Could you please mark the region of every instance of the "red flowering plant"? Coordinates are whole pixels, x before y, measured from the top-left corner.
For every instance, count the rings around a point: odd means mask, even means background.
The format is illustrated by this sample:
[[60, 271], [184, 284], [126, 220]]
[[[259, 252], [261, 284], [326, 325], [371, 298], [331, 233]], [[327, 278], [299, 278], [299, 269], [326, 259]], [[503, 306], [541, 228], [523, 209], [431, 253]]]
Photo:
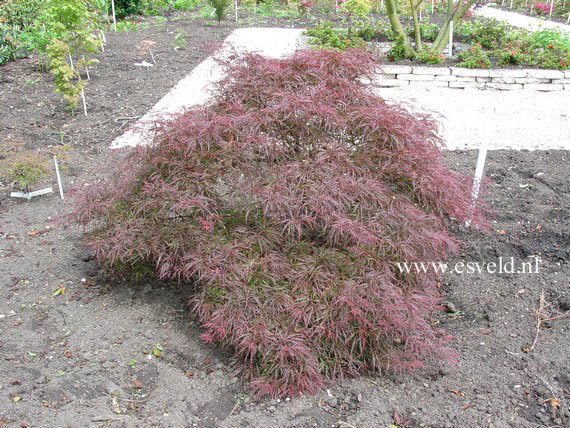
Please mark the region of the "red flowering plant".
[[331, 380], [389, 369], [400, 370], [415, 368], [428, 361], [453, 358], [446, 345], [451, 338], [432, 321], [438, 306], [437, 273], [400, 273], [395, 261], [438, 261], [457, 249], [459, 242], [448, 232], [447, 221], [472, 219], [483, 225], [481, 209], [470, 209], [470, 179], [449, 170], [443, 163], [436, 121], [427, 115], [385, 102], [366, 87], [361, 78], [372, 75], [377, 66], [374, 57], [360, 50], [346, 51], [301, 51], [287, 59], [269, 59], [256, 55], [234, 56], [223, 63], [226, 73], [209, 105], [192, 108], [168, 123], [163, 123], [153, 145], [132, 152], [124, 170], [106, 185], [90, 186], [79, 196], [73, 217], [82, 224], [94, 223], [85, 241], [101, 264], [112, 272], [153, 271], [157, 279], [194, 282], [197, 290], [188, 298], [203, 330], [202, 340], [231, 350], [240, 369], [258, 395], [282, 396], [314, 391]]

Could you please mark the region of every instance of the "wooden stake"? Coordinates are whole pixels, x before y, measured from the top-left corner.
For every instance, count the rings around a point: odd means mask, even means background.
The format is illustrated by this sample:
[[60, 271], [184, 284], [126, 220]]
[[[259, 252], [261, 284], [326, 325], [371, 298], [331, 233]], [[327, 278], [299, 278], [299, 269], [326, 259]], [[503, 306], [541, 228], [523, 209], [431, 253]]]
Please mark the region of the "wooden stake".
[[152, 60], [154, 64], [154, 65], [158, 65], [157, 64], [155, 60], [154, 56], [151, 49], [149, 47], [149, 52], [151, 56]]

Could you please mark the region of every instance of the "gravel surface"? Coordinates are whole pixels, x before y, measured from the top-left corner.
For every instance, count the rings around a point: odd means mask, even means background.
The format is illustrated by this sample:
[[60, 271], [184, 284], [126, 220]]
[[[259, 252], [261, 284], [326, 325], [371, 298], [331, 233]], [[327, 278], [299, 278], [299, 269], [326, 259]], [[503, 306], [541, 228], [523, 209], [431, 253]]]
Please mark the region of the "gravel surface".
[[479, 148], [483, 138], [489, 138], [489, 150], [504, 149], [525, 150], [570, 149], [570, 95], [568, 91], [544, 92], [525, 90], [510, 91], [442, 88], [425, 88], [411, 86], [395, 88], [383, 88], [374, 90], [381, 96], [398, 103], [408, 103], [437, 114], [442, 125], [446, 147], [451, 150]]
[[567, 25], [542, 19], [531, 17], [514, 12], [510, 12], [488, 6], [483, 6], [482, 8], [476, 9], [475, 14], [476, 15], [507, 21], [514, 26], [528, 29], [534, 31], [545, 28], [555, 28], [563, 31], [570, 32], [570, 25]]

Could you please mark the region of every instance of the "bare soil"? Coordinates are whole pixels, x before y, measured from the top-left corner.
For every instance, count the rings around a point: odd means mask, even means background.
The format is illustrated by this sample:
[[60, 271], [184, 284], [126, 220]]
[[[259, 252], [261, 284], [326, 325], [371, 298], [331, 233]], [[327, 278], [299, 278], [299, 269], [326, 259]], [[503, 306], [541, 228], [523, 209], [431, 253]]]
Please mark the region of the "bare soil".
[[[252, 400], [246, 385], [233, 375], [229, 356], [198, 340], [199, 329], [186, 306], [191, 287], [149, 283], [130, 287], [105, 281], [91, 257], [81, 246], [81, 228], [51, 222], [73, 208], [54, 194], [25, 201], [8, 198], [12, 185], [2, 182], [0, 196], [0, 427], [387, 427], [390, 423], [402, 427], [567, 427], [570, 419], [569, 320], [565, 318], [542, 322], [537, 334], [537, 312], [543, 294], [543, 320], [570, 312], [570, 153], [566, 151], [490, 151], [486, 172], [491, 181], [485, 198], [491, 210], [492, 231], [484, 233], [453, 224], [455, 233], [466, 242], [461, 254], [448, 262], [487, 262], [513, 258], [517, 266], [537, 255], [541, 258], [538, 274], [447, 273], [442, 279], [442, 296], [448, 310], [437, 319], [455, 338], [452, 345], [458, 355], [457, 364], [441, 369], [429, 367], [413, 372], [343, 381], [314, 395], [281, 400]], [[65, 143], [69, 148], [63, 171], [65, 187], [103, 179], [120, 167], [120, 154], [108, 154], [108, 146], [135, 118], [145, 112], [209, 53], [201, 44], [225, 39], [232, 27], [208, 26], [201, 22], [171, 21], [136, 32], [108, 35], [109, 41], [86, 91], [90, 116], [72, 116], [52, 89], [50, 75], [38, 71], [34, 58], [0, 66], [0, 146], [44, 154]], [[473, 151], [445, 152], [446, 159], [452, 168], [472, 175], [477, 154]], [[133, 65], [142, 60], [134, 46], [142, 40], [154, 40], [157, 66], [144, 70]], [[178, 29], [186, 31], [187, 49], [175, 51], [171, 44]], [[39, 185], [57, 185], [51, 176]]]

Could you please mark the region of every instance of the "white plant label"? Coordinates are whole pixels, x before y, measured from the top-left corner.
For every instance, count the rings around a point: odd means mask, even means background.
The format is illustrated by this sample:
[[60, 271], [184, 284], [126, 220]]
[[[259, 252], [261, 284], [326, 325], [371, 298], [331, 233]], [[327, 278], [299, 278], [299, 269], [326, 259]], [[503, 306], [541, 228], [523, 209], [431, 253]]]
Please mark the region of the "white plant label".
[[32, 197], [52, 193], [53, 191], [52, 187], [48, 187], [50, 188], [47, 188], [28, 193], [18, 192], [11, 192], [11, 197], [22, 198], [29, 200], [31, 200]]

